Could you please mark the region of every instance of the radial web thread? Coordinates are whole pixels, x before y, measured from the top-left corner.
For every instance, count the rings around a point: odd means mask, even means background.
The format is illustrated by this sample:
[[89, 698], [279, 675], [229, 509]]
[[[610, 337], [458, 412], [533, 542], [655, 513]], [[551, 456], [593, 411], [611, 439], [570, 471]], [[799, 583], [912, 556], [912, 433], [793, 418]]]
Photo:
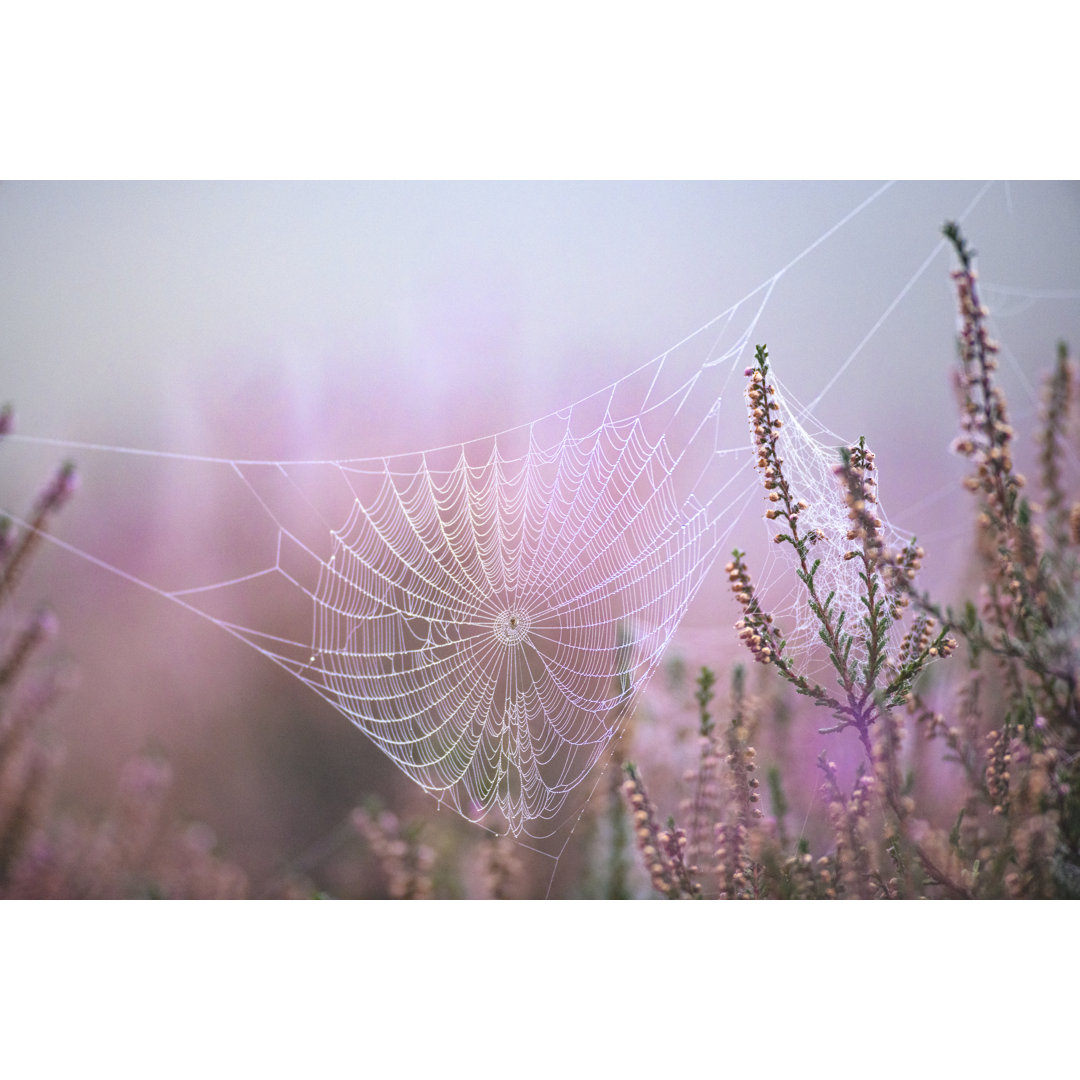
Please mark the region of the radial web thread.
[[[618, 732], [717, 555], [730, 515], [716, 478], [718, 458], [732, 452], [718, 443], [718, 383], [729, 382], [746, 339], [741, 335], [732, 347], [677, 381], [670, 353], [577, 405], [519, 429], [459, 446], [384, 459], [325, 463], [234, 463], [234, 468], [280, 528], [273, 573], [309, 606], [310, 642], [234, 624], [227, 627], [295, 674], [352, 721], [413, 781], [472, 821], [486, 819], [493, 808], [515, 834], [543, 835]], [[200, 589], [185, 592], [185, 602], [208, 614]], [[230, 586], [214, 585], [212, 599]]]

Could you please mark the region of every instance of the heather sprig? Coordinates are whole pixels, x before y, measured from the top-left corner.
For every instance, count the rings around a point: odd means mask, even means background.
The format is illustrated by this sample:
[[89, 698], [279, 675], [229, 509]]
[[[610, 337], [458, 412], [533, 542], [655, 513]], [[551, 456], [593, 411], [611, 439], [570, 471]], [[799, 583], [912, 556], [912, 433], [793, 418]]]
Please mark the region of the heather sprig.
[[[432, 872], [434, 861], [434, 849], [421, 841], [418, 826], [403, 824], [395, 814], [372, 805], [357, 807], [351, 814], [352, 825], [367, 842], [377, 860], [386, 880], [387, 892], [391, 899], [408, 900], [429, 899], [433, 895]], [[510, 868], [500, 865], [495, 869], [496, 887], [503, 886]], [[497, 858], [504, 859], [501, 848]]]
[[[1035, 439], [1041, 504], [1026, 497], [1027, 483], [1014, 464], [1015, 435], [997, 375], [998, 346], [988, 330], [989, 312], [981, 301], [973, 253], [956, 224], [943, 228], [960, 264], [953, 273], [959, 313], [958, 385], [961, 429], [953, 448], [972, 464], [964, 485], [976, 501], [977, 549], [982, 580], [978, 598], [955, 611], [906, 585], [917, 610], [947, 627], [966, 646], [969, 673], [956, 700], [956, 719], [948, 724], [911, 693], [908, 700], [930, 736], [947, 738], [950, 758], [962, 765], [970, 793], [964, 830], [956, 845], [979, 871], [974, 879], [982, 895], [1080, 895], [1080, 802], [1074, 794], [1080, 777], [1080, 551], [1080, 511], [1065, 463], [1075, 417], [1075, 373], [1065, 345], [1059, 345], [1054, 366], [1045, 382], [1041, 426]], [[1033, 852], [1052, 851], [1040, 864], [1054, 869], [1053, 881], [1035, 867]], [[1046, 772], [1046, 781], [1030, 781]]]
[[739, 821], [731, 822], [720, 821], [715, 826], [716, 852], [716, 872], [719, 888], [718, 899], [735, 899], [752, 898], [752, 884], [754, 880], [754, 865], [749, 853], [749, 829]]
[[[134, 896], [230, 898], [246, 895], [249, 886], [243, 870], [215, 856], [213, 834], [202, 825], [171, 823], [164, 814], [172, 775], [167, 762], [158, 755], [134, 757], [122, 770], [112, 810], [98, 824], [62, 819], [54, 810], [51, 797], [59, 760], [57, 749], [42, 733], [44, 718], [65, 687], [64, 672], [54, 664], [37, 662], [44, 647], [57, 631], [57, 621], [50, 611], [40, 608], [28, 616], [13, 611], [16, 587], [52, 521], [78, 488], [74, 464], [67, 462], [58, 468], [36, 498], [21, 529], [10, 520], [0, 521], [0, 602], [11, 628], [0, 644], [0, 898], [118, 898]], [[13, 413], [8, 405], [0, 409], [0, 437], [13, 429]]]
[[835, 589], [825, 593], [820, 581], [821, 559], [813, 557], [813, 547], [826, 539], [821, 528], [806, 529], [799, 520], [808, 507], [806, 500], [797, 496], [785, 472], [781, 446], [783, 424], [764, 346], [758, 346], [747, 392], [758, 465], [770, 504], [765, 517], [781, 524], [773, 542], [791, 546], [797, 562], [795, 571], [836, 678], [836, 689], [829, 689], [796, 668], [785, 653], [786, 642], [755, 592], [743, 552], [736, 549], [726, 569], [743, 617], [735, 624], [741, 638], [759, 663], [773, 664], [779, 675], [819, 706], [829, 709], [837, 722], [823, 732], [855, 728], [869, 758], [874, 755], [869, 732], [884, 711], [902, 705], [915, 679], [931, 661], [952, 651], [956, 644], [943, 630], [931, 638], [931, 621], [925, 617], [894, 657], [889, 650], [890, 633], [908, 603], [906, 592], [895, 583], [900, 576], [909, 583], [917, 571], [923, 553], [912, 541], [896, 554], [886, 551], [881, 522], [874, 509], [877, 501], [873, 456], [862, 438], [856, 446], [842, 449], [836, 470], [850, 523], [845, 539], [853, 544], [842, 557], [857, 564], [860, 612], [855, 616], [838, 604]]
[[23, 569], [38, 546], [49, 522], [77, 490], [78, 478], [74, 462], [65, 462], [56, 471], [35, 501], [27, 527], [16, 537], [10, 536], [8, 523], [3, 523], [4, 540], [0, 544], [0, 600], [12, 592]]
[[[7, 608], [5, 633], [0, 640], [0, 896], [10, 894], [21, 873], [45, 814], [48, 787], [56, 767], [57, 755], [39, 735], [44, 718], [57, 696], [62, 682], [55, 671], [47, 667], [35, 670], [34, 658], [56, 633], [56, 619], [47, 609], [38, 609], [28, 616], [11, 610], [15, 585], [39, 542], [42, 530], [75, 490], [75, 469], [70, 463], [62, 466], [41, 492], [33, 506], [28, 527], [18, 530], [10, 520], [0, 521], [0, 607]], [[11, 406], [0, 408], [0, 437], [12, 430], [15, 423]]]
[[685, 832], [671, 821], [663, 828], [658, 824], [656, 807], [651, 801], [636, 766], [628, 761], [624, 766], [626, 776], [623, 791], [633, 819], [638, 847], [653, 885], [657, 892], [669, 899], [701, 898], [701, 885], [693, 880], [685, 855], [688, 842]]
[[1070, 511], [1080, 511], [1080, 502], [1069, 506], [1069, 495], [1065, 487], [1062, 465], [1062, 460], [1066, 453], [1068, 427], [1076, 406], [1076, 371], [1065, 343], [1059, 341], [1055, 366], [1045, 380], [1043, 399], [1043, 425], [1039, 434], [1039, 476], [1048, 534], [1053, 550], [1065, 552], [1073, 542], [1070, 537]]
[[[835, 686], [829, 689], [788, 660], [785, 641], [755, 592], [743, 552], [736, 550], [726, 570], [742, 614], [735, 628], [759, 663], [770, 664], [796, 691], [832, 713], [835, 723], [820, 730], [823, 735], [854, 728], [873, 771], [864, 774], [850, 797], [841, 797], [835, 773], [822, 764], [833, 791], [829, 803], [838, 841], [839, 878], [833, 884], [843, 895], [869, 895], [872, 880], [885, 881], [865, 846], [866, 808], [872, 796], [890, 810], [898, 832], [891, 849], [899, 860], [903, 848], [916, 852], [930, 877], [952, 895], [965, 895], [965, 889], [912, 834], [911, 801], [904, 795], [898, 762], [901, 722], [891, 714], [909, 701], [916, 680], [932, 662], [953, 652], [957, 645], [946, 626], [935, 630], [935, 619], [927, 613], [918, 615], [896, 649], [892, 648], [893, 633], [910, 603], [909, 594], [924, 552], [911, 540], [898, 551], [888, 549], [877, 509], [877, 486], [874, 457], [862, 438], [853, 446], [841, 449], [835, 471], [848, 522], [842, 562], [854, 565], [858, 610], [849, 612], [838, 600], [836, 588], [825, 591], [814, 547], [827, 540], [822, 528], [804, 528], [800, 519], [809, 506], [789, 482], [781, 452], [783, 424], [765, 346], [757, 346], [747, 394], [758, 467], [770, 505], [765, 518], [780, 525], [773, 542], [790, 546], [796, 559], [794, 570], [834, 674]], [[891, 887], [881, 884], [879, 894], [892, 895]]]
[[[857, 574], [857, 610], [845, 610], [821, 584], [815, 547], [827, 538], [799, 522], [807, 508], [784, 475], [782, 426], [764, 348], [759, 346], [747, 393], [760, 472], [770, 505], [765, 517], [781, 526], [773, 540], [794, 550], [796, 575], [835, 676], [835, 688], [810, 679], [788, 658], [785, 637], [755, 591], [743, 553], [736, 551], [727, 569], [741, 613], [737, 631], [752, 654], [837, 720], [825, 733], [855, 728], [869, 759], [850, 794], [844, 792], [832, 762], [821, 760], [836, 850], [824, 871], [832, 878], [825, 894], [893, 896], [938, 894], [955, 897], [1080, 895], [1080, 659], [1080, 505], [1064, 464], [1074, 416], [1075, 377], [1066, 347], [1059, 346], [1056, 365], [1047, 381], [1037, 449], [1043, 507], [1029, 501], [1014, 461], [1014, 433], [996, 373], [999, 347], [989, 332], [989, 313], [981, 302], [970, 248], [954, 224], [944, 228], [961, 264], [954, 273], [960, 314], [959, 373], [961, 432], [954, 448], [973, 463], [964, 485], [975, 497], [983, 583], [979, 600], [954, 613], [916, 591], [914, 583], [924, 552], [913, 542], [890, 551], [877, 510], [875, 462], [864, 441], [842, 450], [836, 471], [848, 518], [844, 559]], [[912, 716], [929, 741], [943, 740], [946, 758], [961, 768], [967, 794], [950, 833], [921, 820], [914, 773], [904, 767], [905, 716]], [[949, 711], [928, 705], [917, 682], [932, 662], [956, 651], [958, 638], [967, 646], [967, 671]], [[799, 854], [786, 860], [787, 884], [806, 890], [811, 865]], [[871, 843], [873, 805], [884, 809], [882, 846]], [[738, 845], [738, 837], [724, 829], [725, 852]], [[897, 646], [898, 623], [914, 612]]]
[[36, 650], [55, 635], [57, 624], [55, 616], [48, 609], [40, 609], [22, 624], [0, 659], [0, 692], [6, 687], [15, 683], [21, 671]]
[[766, 817], [761, 802], [758, 755], [753, 743], [763, 699], [747, 693], [744, 668], [737, 666], [732, 671], [730, 700], [726, 703], [727, 721], [720, 724], [716, 715], [715, 673], [709, 668], [701, 668], [694, 694], [699, 752], [697, 766], [683, 775], [693, 794], [679, 803], [679, 814], [692, 823], [686, 832], [671, 818], [661, 827], [660, 815], [635, 766], [627, 764], [624, 793], [630, 811], [642, 861], [658, 894], [667, 897], [761, 898], [800, 895], [783, 858], [776, 819]]
[[703, 667], [696, 684], [695, 698], [698, 708], [698, 730], [699, 756], [696, 770], [689, 771], [684, 779], [693, 785], [693, 797], [682, 804], [680, 811], [689, 815], [690, 825], [688, 836], [687, 860], [693, 866], [703, 857], [707, 833], [721, 813], [721, 791], [717, 770], [722, 754], [716, 735], [716, 725], [710, 707], [715, 697], [716, 676], [710, 668]]
[[[1076, 690], [1080, 668], [1076, 631], [1080, 623], [1076, 557], [1064, 514], [1067, 500], [1061, 463], [1072, 397], [1072, 370], [1066, 347], [1059, 345], [1056, 366], [1048, 381], [1043, 427], [1039, 437], [1039, 474], [1045, 497], [1046, 531], [1037, 528], [1038, 508], [1022, 496], [1026, 479], [1015, 470], [1012, 451], [1013, 436], [1005, 396], [996, 379], [998, 346], [987, 330], [988, 311], [979, 298], [974, 256], [955, 223], [943, 227], [961, 265], [952, 273], [956, 284], [960, 321], [958, 378], [961, 409], [961, 434], [953, 446], [973, 464], [964, 486], [978, 498], [979, 547], [986, 570], [980, 609], [970, 609], [961, 617], [945, 614], [977, 654], [985, 651], [996, 657], [1012, 698], [1018, 701], [1030, 693], [1041, 711], [1080, 734], [1080, 699]], [[924, 610], [938, 611], [926, 596], [922, 598]]]
[[835, 866], [842, 895], [847, 898], [869, 899], [874, 897], [872, 841], [869, 818], [874, 802], [874, 778], [866, 773], [859, 777], [850, 796], [845, 794], [839, 782], [836, 765], [823, 750], [818, 763], [823, 776], [829, 816], [835, 838]]

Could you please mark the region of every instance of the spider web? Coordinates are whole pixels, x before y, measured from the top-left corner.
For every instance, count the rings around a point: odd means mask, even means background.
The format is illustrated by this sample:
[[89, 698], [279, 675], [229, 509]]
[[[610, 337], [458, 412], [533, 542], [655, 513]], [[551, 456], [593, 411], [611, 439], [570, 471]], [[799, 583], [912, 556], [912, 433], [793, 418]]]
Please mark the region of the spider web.
[[188, 466], [231, 472], [274, 525], [272, 547], [253, 568], [235, 577], [179, 588], [160, 588], [112, 565], [107, 567], [202, 615], [293, 674], [347, 717], [413, 782], [467, 819], [540, 840], [553, 834], [569, 795], [580, 788], [633, 709], [748, 497], [747, 485], [735, 482], [751, 463], [739, 365], [769, 290], [764, 288], [677, 346], [592, 396], [519, 428], [460, 445], [377, 459], [293, 462], [182, 458]]
[[[734, 520], [723, 477], [739, 464], [719, 418], [729, 383], [741, 415], [741, 382], [733, 377], [757, 308], [734, 309], [708, 331], [714, 348], [689, 378], [670, 378], [681, 369], [671, 351], [580, 403], [515, 430], [456, 446], [385, 458], [326, 462], [203, 462], [231, 469], [276, 527], [272, 562], [237, 578], [164, 593], [240, 638], [294, 675], [346, 716], [411, 780], [470, 821], [496, 821], [515, 834], [544, 839], [617, 733], [671, 640]], [[255, 625], [231, 621], [229, 610], [250, 610], [253, 592], [266, 615]]]
[[[382, 458], [292, 462], [195, 457], [15, 436], [25, 441], [160, 459], [232, 477], [273, 528], [247, 553], [243, 573], [180, 587], [164, 587], [50, 535], [53, 542], [198, 614], [238, 638], [300, 680], [357, 726], [412, 782], [467, 819], [535, 841], [567, 837], [596, 784], [595, 767], [624, 728], [702, 583], [748, 507], [762, 505], [743, 398], [744, 376], [762, 314], [782, 276], [884, 193], [885, 187], [859, 205], [759, 288], [665, 353], [583, 400], [518, 428], [461, 444]], [[785, 453], [796, 488], [812, 495], [803, 523], [822, 530], [822, 576], [842, 606], [852, 604], [858, 585], [852, 563], [843, 562], [845, 514], [832, 474], [839, 440], [812, 419], [819, 398], [803, 406], [777, 382], [786, 417]], [[810, 656], [814, 624], [775, 561], [763, 567], [759, 583], [779, 617], [790, 624], [789, 649]], [[863, 340], [864, 345], [908, 290], [906, 285]], [[916, 280], [940, 251], [940, 244], [910, 278]], [[834, 373], [834, 383], [863, 345]]]

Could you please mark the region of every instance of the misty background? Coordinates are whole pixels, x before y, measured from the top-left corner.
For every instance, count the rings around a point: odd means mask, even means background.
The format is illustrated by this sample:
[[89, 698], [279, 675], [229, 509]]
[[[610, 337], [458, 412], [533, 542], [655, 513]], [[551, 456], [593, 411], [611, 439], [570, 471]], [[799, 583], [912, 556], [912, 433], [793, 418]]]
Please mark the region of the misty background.
[[[0, 185], [0, 399], [14, 403], [19, 433], [68, 441], [222, 458], [335, 459], [380, 455], [459, 442], [527, 422], [586, 396], [667, 349], [761, 285], [878, 189], [880, 183], [17, 183]], [[977, 253], [984, 297], [1003, 345], [1002, 370], [1016, 426], [1026, 435], [1037, 412], [1040, 374], [1051, 363], [1058, 339], [1080, 342], [1080, 184], [948, 182], [895, 185], [781, 277], [755, 330], [786, 387], [845, 441], [864, 433], [877, 454], [883, 505], [894, 526], [916, 533], [927, 549], [926, 582], [947, 591], [961, 574], [971, 539], [969, 506], [957, 488], [963, 465], [947, 451], [956, 426], [949, 381], [956, 314], [940, 224], [957, 217]], [[76, 805], [101, 803], [121, 761], [149, 745], [167, 750], [180, 776], [183, 811], [210, 821], [230, 852], [263, 874], [322, 836], [370, 790], [395, 803], [431, 809], [331, 707], [217, 627], [69, 553], [45, 546], [19, 592], [22, 606], [47, 603], [61, 619], [54, 656], [71, 671], [71, 686], [54, 719], [66, 756], [63, 797]], [[0, 445], [0, 508], [22, 512], [59, 460], [75, 459], [83, 486], [53, 529], [67, 542], [162, 588], [175, 587], [247, 541], [248, 512], [190, 462], [8, 441]], [[719, 579], [708, 583], [687, 625], [719, 632], [718, 650], [736, 616]]]

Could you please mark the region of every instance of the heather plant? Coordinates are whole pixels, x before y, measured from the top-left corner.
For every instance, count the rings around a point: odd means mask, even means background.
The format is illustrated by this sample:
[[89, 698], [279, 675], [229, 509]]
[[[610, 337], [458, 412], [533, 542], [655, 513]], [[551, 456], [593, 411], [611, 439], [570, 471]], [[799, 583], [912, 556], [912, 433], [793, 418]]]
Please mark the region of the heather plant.
[[[1025, 498], [1026, 480], [1015, 468], [1007, 401], [995, 375], [998, 348], [986, 329], [988, 312], [979, 299], [973, 255], [957, 226], [943, 228], [960, 264], [953, 275], [959, 306], [958, 391], [961, 430], [954, 449], [972, 462], [964, 487], [974, 496], [980, 582], [978, 597], [955, 610], [917, 588], [917, 575], [924, 553], [914, 540], [890, 544], [877, 511], [875, 456], [863, 440], [839, 451], [834, 475], [848, 525], [841, 538], [806, 520], [811, 506], [786, 467], [784, 422], [765, 347], [758, 346], [745, 397], [775, 544], [786, 547], [829, 677], [801, 650], [791, 648], [788, 628], [771, 613], [755, 587], [745, 553], [736, 548], [726, 570], [740, 614], [736, 630], [755, 662], [831, 719], [818, 733], [829, 737], [850, 730], [859, 738], [863, 760], [848, 784], [826, 747], [819, 759], [819, 793], [830, 837], [816, 858], [806, 837], [788, 835], [782, 770], [775, 764], [768, 771], [771, 813], [762, 810], [751, 714], [741, 668], [736, 668], [726, 724], [714, 718], [716, 677], [707, 667], [697, 682], [701, 759], [686, 778], [692, 794], [679, 807], [687, 833], [672, 818], [662, 831], [639, 769], [628, 765], [625, 790], [642, 858], [656, 892], [667, 897], [783, 898], [1080, 897], [1080, 801], [1078, 797], [1078, 651], [1080, 504], [1068, 487], [1066, 462], [1075, 410], [1075, 370], [1063, 344], [1046, 383], [1042, 424], [1037, 440], [1039, 503]], [[913, 739], [939, 749], [962, 795], [955, 819], [943, 821], [916, 768], [925, 764], [924, 748], [906, 745]], [[838, 544], [857, 585], [843, 589], [818, 552]], [[951, 697], [927, 676], [933, 663], [950, 657]], [[711, 851], [701, 835], [703, 821], [713, 825], [715, 843]]]
[[433, 894], [431, 872], [434, 856], [434, 850], [420, 840], [420, 827], [415, 823], [404, 825], [392, 812], [371, 807], [358, 807], [353, 811], [352, 822], [356, 830], [366, 841], [378, 860], [385, 881], [388, 896], [392, 899], [429, 899]]
[[[64, 672], [52, 663], [38, 661], [47, 643], [57, 631], [57, 621], [49, 610], [39, 609], [28, 615], [17, 606], [17, 587], [52, 521], [78, 488], [75, 465], [65, 461], [37, 497], [23, 529], [6, 520], [0, 522], [0, 898], [115, 898], [151, 896], [225, 898], [245, 896], [249, 888], [245, 873], [216, 855], [214, 834], [203, 824], [174, 820], [167, 805], [173, 774], [167, 761], [157, 754], [140, 755], [127, 763], [120, 774], [110, 809], [99, 822], [57, 813], [52, 796], [61, 757], [55, 741], [45, 729], [49, 712], [64, 689]], [[12, 410], [0, 409], [0, 438], [12, 428]]]
[[[75, 471], [69, 463], [59, 469], [35, 501], [30, 517], [30, 527], [19, 531], [10, 520], [0, 521], [0, 686], [0, 895], [17, 893], [26, 874], [28, 855], [44, 813], [49, 783], [56, 767], [56, 754], [42, 736], [42, 725], [61, 688], [61, 677], [54, 669], [38, 667], [34, 662], [57, 628], [54, 616], [43, 608], [27, 614], [18, 610], [14, 602], [16, 587], [40, 541], [41, 533], [75, 489]], [[7, 405], [0, 412], [0, 438], [13, 427], [13, 411]]]
[[[960, 328], [956, 377], [961, 428], [954, 449], [971, 464], [964, 485], [974, 503], [979, 584], [970, 602], [947, 605], [919, 587], [923, 548], [889, 530], [878, 508], [876, 457], [863, 438], [837, 451], [828, 491], [802, 466], [808, 443], [778, 391], [764, 345], [746, 370], [745, 402], [766, 517], [796, 589], [785, 608], [774, 605], [775, 580], [760, 588], [749, 555], [736, 547], [725, 570], [738, 610], [737, 635], [754, 664], [734, 664], [726, 678], [707, 666], [684, 691], [692, 760], [674, 797], [660, 757], [627, 760], [646, 727], [682, 734], [679, 717], [668, 710], [650, 721], [644, 700], [629, 713], [569, 844], [556, 854], [529, 850], [525, 837], [469, 829], [453, 815], [394, 813], [367, 799], [330, 835], [261, 886], [216, 854], [214, 835], [205, 826], [180, 822], [172, 805], [173, 771], [161, 754], [143, 755], [128, 763], [100, 821], [60, 814], [49, 797], [59, 761], [42, 723], [63, 682], [54, 666], [39, 661], [56, 621], [47, 611], [19, 615], [15, 598], [27, 565], [76, 484], [74, 466], [61, 465], [20, 527], [0, 527], [0, 896], [384, 896], [395, 899], [479, 896], [500, 899], [542, 893], [556, 866], [569, 895], [623, 898], [650, 892], [667, 898], [971, 898], [1080, 896], [1080, 807], [1078, 803], [1080, 507], [1069, 461], [1076, 422], [1076, 368], [1063, 345], [1045, 385], [1033, 496], [1014, 463], [1015, 440], [970, 250], [957, 227], [944, 230], [953, 247]], [[640, 679], [627, 622], [613, 622], [614, 699], [603, 682], [597, 700], [627, 708]], [[805, 768], [790, 734], [809, 717], [821, 738], [811, 811], [803, 820]], [[516, 609], [492, 623], [502, 649], [519, 649], [529, 623]], [[834, 747], [858, 748], [854, 771]], [[0, 434], [11, 426], [11, 410], [2, 411]]]
[[[471, 895], [501, 899], [527, 894], [530, 884], [522, 854], [510, 837], [479, 834], [471, 844], [416, 817], [400, 818], [372, 799], [357, 807], [326, 846], [295, 860], [265, 883], [255, 885], [242, 867], [219, 856], [214, 832], [202, 822], [185, 820], [174, 807], [175, 775], [169, 760], [160, 752], [141, 753], [123, 765], [105, 812], [99, 816], [60, 809], [55, 795], [62, 763], [61, 741], [47, 726], [50, 711], [64, 691], [65, 671], [42, 654], [58, 630], [56, 617], [45, 608], [23, 613], [18, 604], [19, 585], [54, 520], [78, 488], [75, 465], [65, 461], [41, 491], [21, 528], [6, 519], [0, 525], [0, 899], [242, 898], [253, 895], [297, 900], [328, 894], [305, 870], [342, 886], [336, 895], [383, 896], [394, 900]], [[374, 866], [353, 874], [348, 863], [351, 837], [373, 856]], [[13, 427], [12, 409], [0, 409], [0, 438]]]

